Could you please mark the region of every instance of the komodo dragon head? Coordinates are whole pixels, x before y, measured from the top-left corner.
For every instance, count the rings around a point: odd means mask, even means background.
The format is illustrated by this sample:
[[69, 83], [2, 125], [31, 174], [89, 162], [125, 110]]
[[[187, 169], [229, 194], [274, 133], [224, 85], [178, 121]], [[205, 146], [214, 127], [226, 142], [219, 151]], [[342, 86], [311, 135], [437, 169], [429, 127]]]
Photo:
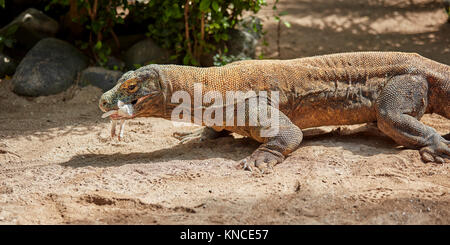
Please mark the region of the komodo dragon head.
[[[117, 82], [116, 86], [102, 95], [99, 101], [99, 106], [102, 111], [107, 112], [113, 112], [109, 115], [111, 119], [126, 119], [138, 117], [158, 116], [162, 117], [165, 110], [166, 92], [167, 89], [160, 75], [158, 65], [150, 65], [125, 73]], [[122, 113], [113, 113], [118, 112], [119, 104], [128, 106], [131, 109], [126, 116]]]

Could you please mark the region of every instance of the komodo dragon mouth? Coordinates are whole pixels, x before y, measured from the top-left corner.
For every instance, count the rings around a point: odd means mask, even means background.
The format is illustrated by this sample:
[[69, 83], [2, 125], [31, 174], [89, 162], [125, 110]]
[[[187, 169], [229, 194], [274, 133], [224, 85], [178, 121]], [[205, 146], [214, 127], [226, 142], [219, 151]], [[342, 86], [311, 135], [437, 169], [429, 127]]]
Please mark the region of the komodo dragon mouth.
[[134, 118], [140, 113], [136, 112], [135, 107], [139, 105], [148, 98], [152, 96], [151, 95], [147, 95], [137, 99], [130, 102], [132, 103], [126, 104], [123, 101], [119, 100], [117, 104], [118, 109], [114, 110], [110, 110], [102, 114], [102, 118], [106, 118], [108, 117], [112, 120], [111, 129], [111, 137], [114, 137], [116, 134], [116, 129], [117, 121], [121, 120], [120, 121], [119, 126], [119, 131], [118, 140], [120, 141], [123, 137], [125, 120]]
[[113, 120], [130, 119], [134, 118], [139, 114], [137, 113], [136, 112], [135, 107], [139, 105], [144, 101], [152, 95], [147, 95], [137, 99], [130, 102], [132, 103], [126, 104], [120, 100], [118, 101], [117, 105], [118, 109], [116, 110], [111, 110], [106, 112], [102, 114], [102, 118], [104, 118], [108, 117]]

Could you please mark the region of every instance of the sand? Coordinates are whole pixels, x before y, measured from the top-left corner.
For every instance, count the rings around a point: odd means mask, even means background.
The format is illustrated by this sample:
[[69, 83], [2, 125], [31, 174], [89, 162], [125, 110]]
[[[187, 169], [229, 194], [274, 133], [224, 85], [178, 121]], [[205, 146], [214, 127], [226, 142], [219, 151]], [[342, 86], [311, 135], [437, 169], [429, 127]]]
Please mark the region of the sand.
[[[236, 135], [209, 141], [180, 144], [172, 135], [176, 130], [195, 130], [198, 126], [178, 126], [169, 121], [156, 118], [146, 118], [129, 121], [125, 126], [125, 138], [121, 141], [109, 138], [109, 120], [100, 118], [102, 113], [97, 106], [101, 91], [95, 87], [73, 88], [63, 94], [34, 98], [19, 97], [10, 91], [10, 80], [2, 80], [0, 87], [0, 224], [450, 224], [450, 195], [449, 160], [446, 164], [422, 163], [418, 151], [400, 147], [387, 137], [360, 134], [348, 136], [336, 136], [328, 135], [304, 140], [303, 145], [270, 174], [262, 176], [234, 168], [238, 161], [252, 153], [259, 145], [253, 140]], [[283, 0], [278, 6], [280, 11], [287, 10], [289, 15], [282, 17], [291, 23], [291, 29], [281, 28], [281, 58], [285, 59], [337, 52], [364, 50], [393, 50], [414, 52], [450, 65], [450, 24], [446, 24], [446, 15], [440, 5], [434, 1], [421, 0], [407, 1], [367, 1]], [[270, 4], [259, 13], [268, 32], [265, 36], [270, 45], [259, 44], [258, 51], [268, 58], [277, 58], [276, 27]], [[426, 116], [421, 120], [445, 135], [450, 132], [450, 121], [435, 114]]]

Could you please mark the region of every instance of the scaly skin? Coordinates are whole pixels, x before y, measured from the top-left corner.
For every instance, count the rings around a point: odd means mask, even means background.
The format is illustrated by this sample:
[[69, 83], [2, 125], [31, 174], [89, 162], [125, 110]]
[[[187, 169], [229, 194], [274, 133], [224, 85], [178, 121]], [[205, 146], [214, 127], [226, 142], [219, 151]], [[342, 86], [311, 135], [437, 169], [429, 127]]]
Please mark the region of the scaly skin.
[[[419, 150], [423, 161], [444, 162], [450, 155], [449, 142], [439, 135], [434, 129], [419, 122], [424, 113], [436, 113], [450, 119], [450, 66], [433, 61], [413, 53], [385, 52], [354, 52], [319, 56], [289, 60], [255, 60], [235, 62], [221, 67], [203, 68], [173, 65], [150, 65], [125, 74], [114, 88], [102, 95], [99, 106], [104, 112], [117, 109], [117, 101], [121, 100], [125, 103], [133, 103], [135, 112], [130, 118], [139, 117], [159, 117], [170, 119], [171, 112], [178, 105], [170, 103], [171, 95], [177, 91], [186, 91], [193, 99], [194, 91], [194, 83], [203, 83], [203, 95], [209, 91], [217, 91], [226, 99], [226, 91], [278, 91], [280, 96], [279, 105], [279, 131], [274, 137], [261, 137], [259, 132], [270, 126], [268, 121], [258, 121], [257, 113], [246, 108], [246, 126], [235, 126], [213, 127], [216, 131], [226, 130], [254, 138], [262, 144], [252, 155], [242, 161], [241, 165], [248, 169], [255, 168], [264, 171], [283, 161], [286, 156], [299, 147], [302, 140], [302, 129], [313, 127], [331, 125], [347, 125], [363, 123], [376, 122], [380, 130], [401, 145]], [[247, 122], [251, 119], [257, 120], [257, 126], [250, 126]], [[270, 111], [271, 105], [258, 109]], [[203, 110], [212, 104], [203, 103]], [[235, 102], [248, 104], [249, 100]]]

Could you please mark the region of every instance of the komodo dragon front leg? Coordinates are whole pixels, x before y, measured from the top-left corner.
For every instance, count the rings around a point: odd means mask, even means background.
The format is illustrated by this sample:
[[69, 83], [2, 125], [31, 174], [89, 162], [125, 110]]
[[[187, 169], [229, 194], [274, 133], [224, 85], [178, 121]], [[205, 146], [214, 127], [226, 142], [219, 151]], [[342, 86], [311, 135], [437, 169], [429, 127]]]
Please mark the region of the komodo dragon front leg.
[[[288, 117], [276, 108], [266, 104], [265, 105], [259, 104], [256, 110], [249, 109], [248, 101], [245, 101], [246, 126], [225, 127], [225, 129], [246, 136], [250, 137], [259, 142], [262, 143], [251, 155], [241, 161], [238, 166], [244, 169], [252, 171], [257, 170], [262, 173], [267, 173], [277, 164], [283, 162], [286, 156], [298, 148], [303, 138], [302, 131], [295, 125], [291, 121]], [[267, 112], [268, 117], [260, 117], [264, 110]], [[266, 134], [271, 131], [271, 135]], [[254, 122], [254, 124], [250, 124], [250, 122]], [[235, 117], [237, 113], [235, 110]]]
[[[287, 116], [277, 109], [267, 104], [259, 104], [256, 110], [250, 109], [249, 100], [244, 100], [246, 101], [235, 104], [234, 117], [234, 122], [233, 126], [228, 125], [224, 127], [205, 127], [193, 132], [175, 132], [174, 135], [182, 143], [193, 140], [198, 140], [213, 139], [228, 135], [231, 131], [244, 136], [250, 137], [262, 144], [248, 157], [239, 162], [238, 167], [251, 171], [256, 170], [262, 173], [266, 173], [277, 164], [282, 162], [286, 156], [298, 148], [303, 138], [302, 132], [297, 126], [293, 124]], [[244, 103], [245, 113], [245, 125], [241, 126], [237, 123], [238, 112], [237, 108], [240, 107], [240, 103]], [[266, 137], [264, 133], [274, 129], [276, 127], [274, 135]], [[267, 117], [259, 117], [265, 109]]]
[[445, 139], [432, 128], [423, 124], [419, 121], [425, 112], [428, 105], [428, 96], [429, 92], [428, 83], [424, 77], [417, 75], [403, 75], [393, 77], [383, 89], [376, 103], [377, 121], [379, 129], [399, 144], [411, 148], [420, 149], [420, 153], [423, 161], [428, 162], [436, 162], [443, 163], [445, 158], [450, 156], [449, 141]]

